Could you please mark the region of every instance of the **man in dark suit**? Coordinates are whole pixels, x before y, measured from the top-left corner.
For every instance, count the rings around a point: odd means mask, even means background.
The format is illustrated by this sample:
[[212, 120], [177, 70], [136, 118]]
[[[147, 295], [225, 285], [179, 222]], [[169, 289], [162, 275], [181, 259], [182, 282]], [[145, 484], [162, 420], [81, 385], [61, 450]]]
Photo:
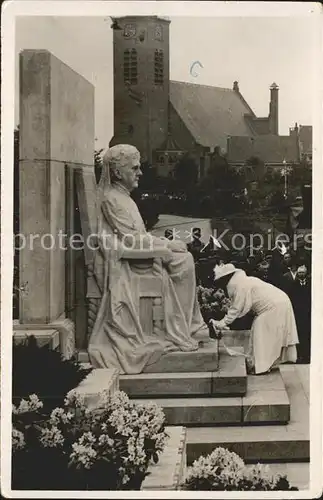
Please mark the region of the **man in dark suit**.
[[297, 276], [298, 262], [295, 254], [287, 252], [283, 257], [282, 269], [283, 276], [282, 276], [280, 288], [284, 290], [289, 296], [292, 288]]
[[311, 279], [306, 265], [302, 264], [297, 269], [296, 278], [291, 284], [289, 290], [290, 298], [293, 306], [295, 318], [297, 326], [299, 340], [299, 344], [297, 345], [298, 357], [298, 363], [303, 363], [307, 364], [310, 363], [311, 339]]
[[201, 230], [199, 227], [195, 227], [192, 231], [192, 240], [191, 242], [187, 244], [187, 249], [192, 255], [194, 259], [195, 262], [199, 259], [201, 252], [202, 248], [206, 245], [201, 241]]
[[282, 280], [284, 272], [284, 268], [283, 257], [285, 253], [289, 252], [289, 247], [288, 243], [279, 240], [276, 245], [272, 252], [272, 256], [268, 272], [268, 281], [276, 287], [281, 288], [282, 284]]

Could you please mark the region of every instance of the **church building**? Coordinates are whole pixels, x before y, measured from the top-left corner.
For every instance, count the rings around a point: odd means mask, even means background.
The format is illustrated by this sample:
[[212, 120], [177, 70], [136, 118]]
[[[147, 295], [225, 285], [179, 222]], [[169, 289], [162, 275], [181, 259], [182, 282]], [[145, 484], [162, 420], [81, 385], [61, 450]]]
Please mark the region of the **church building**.
[[109, 145], [128, 143], [136, 146], [140, 152], [144, 161], [157, 167], [159, 175], [169, 176], [179, 160], [185, 153], [193, 156], [199, 166], [199, 173], [201, 177], [207, 170], [213, 150], [220, 148], [231, 165], [243, 166], [248, 158], [258, 156], [266, 165], [279, 166], [300, 161], [301, 152], [298, 126], [290, 130], [289, 135], [280, 136], [278, 127], [279, 117], [279, 88], [275, 82], [270, 87], [269, 113], [267, 117], [257, 117], [241, 93], [237, 81], [233, 82], [232, 88], [227, 88], [174, 81], [170, 80], [170, 58], [169, 37], [170, 23], [168, 19], [156, 16], [127, 16], [113, 19], [114, 91], [114, 136]]

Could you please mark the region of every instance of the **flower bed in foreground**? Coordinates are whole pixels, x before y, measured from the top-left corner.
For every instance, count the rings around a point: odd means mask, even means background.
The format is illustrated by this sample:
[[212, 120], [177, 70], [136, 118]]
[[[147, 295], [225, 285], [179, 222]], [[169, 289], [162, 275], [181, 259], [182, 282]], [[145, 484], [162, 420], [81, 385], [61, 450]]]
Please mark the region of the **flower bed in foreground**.
[[185, 490], [206, 491], [282, 491], [297, 490], [297, 487], [291, 487], [286, 477], [272, 474], [269, 467], [266, 465], [258, 464], [251, 467], [246, 467], [244, 461], [235, 453], [220, 447], [207, 456], [202, 456], [197, 460], [193, 464], [188, 470], [186, 480], [181, 489]]
[[98, 406], [94, 409], [87, 408], [82, 396], [74, 390], [68, 394], [63, 407], [54, 409], [49, 418], [41, 413], [43, 405], [36, 395], [31, 395], [28, 400], [21, 400], [19, 407], [13, 406], [12, 488], [16, 490], [26, 489], [55, 490], [139, 490], [151, 463], [158, 462], [160, 454], [164, 449], [168, 437], [165, 428], [165, 418], [162, 409], [153, 403], [142, 405], [131, 402], [125, 393], [119, 391], [111, 396], [103, 391]]

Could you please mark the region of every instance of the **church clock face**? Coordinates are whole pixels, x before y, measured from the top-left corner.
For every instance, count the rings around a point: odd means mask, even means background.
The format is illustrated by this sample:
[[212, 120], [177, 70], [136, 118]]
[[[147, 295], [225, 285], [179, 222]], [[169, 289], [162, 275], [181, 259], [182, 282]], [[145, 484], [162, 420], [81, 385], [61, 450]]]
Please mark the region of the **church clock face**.
[[127, 38], [131, 38], [135, 36], [136, 34], [136, 26], [133, 24], [126, 24], [124, 30], [124, 37]]
[[158, 25], [157, 25], [155, 29], [155, 39], [161, 41], [162, 41], [162, 34], [163, 36], [162, 30], [162, 26]]

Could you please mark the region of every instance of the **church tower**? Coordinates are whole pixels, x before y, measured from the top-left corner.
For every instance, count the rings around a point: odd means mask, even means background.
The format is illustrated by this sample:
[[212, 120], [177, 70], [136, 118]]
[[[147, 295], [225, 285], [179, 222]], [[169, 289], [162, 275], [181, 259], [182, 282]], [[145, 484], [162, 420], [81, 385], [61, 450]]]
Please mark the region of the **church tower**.
[[114, 136], [110, 143], [110, 146], [120, 143], [132, 144], [138, 148], [144, 161], [152, 162], [152, 152], [163, 144], [167, 140], [168, 126], [169, 73], [169, 27], [170, 21], [157, 16], [128, 16], [113, 19], [112, 27], [113, 31], [114, 85]]

